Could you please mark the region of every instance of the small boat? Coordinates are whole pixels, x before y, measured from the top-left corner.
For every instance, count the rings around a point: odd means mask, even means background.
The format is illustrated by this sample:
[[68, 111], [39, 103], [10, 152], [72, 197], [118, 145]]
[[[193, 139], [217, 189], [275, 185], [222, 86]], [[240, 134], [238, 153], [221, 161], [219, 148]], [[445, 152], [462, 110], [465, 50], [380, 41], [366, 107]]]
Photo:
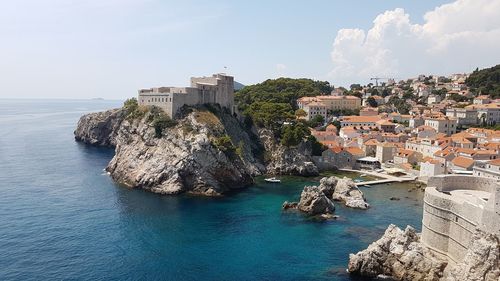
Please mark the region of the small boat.
[[272, 178], [266, 178], [265, 180], [266, 182], [275, 183], [279, 183], [282, 181], [274, 177], [270, 177]]
[[361, 174], [360, 177], [366, 177], [368, 175], [366, 174]]

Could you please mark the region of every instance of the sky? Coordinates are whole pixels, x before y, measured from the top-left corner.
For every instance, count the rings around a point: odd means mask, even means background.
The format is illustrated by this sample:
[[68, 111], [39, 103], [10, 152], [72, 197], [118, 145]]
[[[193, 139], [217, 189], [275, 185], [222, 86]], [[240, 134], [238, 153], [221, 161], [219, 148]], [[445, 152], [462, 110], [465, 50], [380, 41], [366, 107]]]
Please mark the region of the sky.
[[353, 83], [368, 84], [371, 77], [383, 77], [403, 79], [422, 74], [449, 75], [500, 64], [500, 0], [397, 1], [391, 0], [340, 1], [334, 0], [292, 1], [281, 0], [229, 1], [109, 0], [0, 0], [0, 98], [90, 98], [123, 99], [137, 95], [137, 89], [161, 86], [189, 86], [189, 77], [224, 72], [234, 76], [235, 80], [247, 85], [278, 77], [308, 78], [327, 81], [336, 86], [348, 86]]

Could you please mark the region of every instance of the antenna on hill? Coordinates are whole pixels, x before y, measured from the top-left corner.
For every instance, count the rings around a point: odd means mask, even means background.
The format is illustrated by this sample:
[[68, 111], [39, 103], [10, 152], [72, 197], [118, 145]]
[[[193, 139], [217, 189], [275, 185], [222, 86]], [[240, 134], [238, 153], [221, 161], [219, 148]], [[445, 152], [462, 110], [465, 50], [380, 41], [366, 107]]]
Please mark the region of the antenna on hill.
[[228, 70], [227, 66], [224, 66], [224, 74], [227, 74], [227, 68]]

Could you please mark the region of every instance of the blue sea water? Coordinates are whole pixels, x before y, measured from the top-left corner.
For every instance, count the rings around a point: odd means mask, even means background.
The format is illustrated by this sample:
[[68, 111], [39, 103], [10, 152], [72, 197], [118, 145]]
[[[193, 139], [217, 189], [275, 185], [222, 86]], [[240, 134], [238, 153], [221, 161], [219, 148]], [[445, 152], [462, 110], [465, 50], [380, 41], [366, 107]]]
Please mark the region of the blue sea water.
[[[207, 198], [184, 195], [175, 197], [163, 196], [125, 188], [116, 184], [102, 170], [113, 156], [114, 150], [89, 146], [74, 142], [73, 131], [79, 118], [84, 112], [96, 111], [121, 106], [119, 101], [49, 100], [0, 100], [0, 280], [356, 280], [345, 273], [349, 253], [359, 251], [382, 235], [389, 223], [403, 227], [409, 224], [420, 230], [423, 195], [419, 192], [408, 192], [408, 184], [380, 185], [362, 189], [372, 207], [368, 211], [349, 209], [337, 204], [338, 220], [323, 222], [313, 221], [297, 213], [280, 211], [284, 200], [298, 200], [303, 185], [312, 184], [318, 179], [286, 177], [281, 185], [264, 183], [260, 178], [256, 185], [221, 198]], [[401, 201], [389, 201], [390, 196], [400, 197]]]

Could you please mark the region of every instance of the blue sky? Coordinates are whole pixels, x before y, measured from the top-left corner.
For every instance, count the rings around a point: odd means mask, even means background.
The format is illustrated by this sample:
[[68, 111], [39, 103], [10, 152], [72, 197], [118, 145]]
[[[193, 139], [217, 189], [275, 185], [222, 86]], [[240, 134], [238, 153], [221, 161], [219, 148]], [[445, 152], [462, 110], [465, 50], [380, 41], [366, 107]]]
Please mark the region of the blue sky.
[[[227, 70], [238, 81], [248, 85], [281, 76], [310, 78], [329, 81], [335, 85], [348, 85], [353, 82], [368, 83], [368, 78], [375, 75], [403, 78], [423, 72], [448, 74], [500, 63], [500, 57], [497, 51], [500, 44], [499, 0], [413, 1], [190, 1], [122, 0], [26, 0], [6, 1], [0, 0], [0, 81], [2, 98], [86, 98], [99, 97], [118, 99], [135, 96], [138, 88], [158, 86], [188, 85], [190, 76], [206, 75]], [[458, 16], [466, 18], [458, 24], [452, 20]]]

